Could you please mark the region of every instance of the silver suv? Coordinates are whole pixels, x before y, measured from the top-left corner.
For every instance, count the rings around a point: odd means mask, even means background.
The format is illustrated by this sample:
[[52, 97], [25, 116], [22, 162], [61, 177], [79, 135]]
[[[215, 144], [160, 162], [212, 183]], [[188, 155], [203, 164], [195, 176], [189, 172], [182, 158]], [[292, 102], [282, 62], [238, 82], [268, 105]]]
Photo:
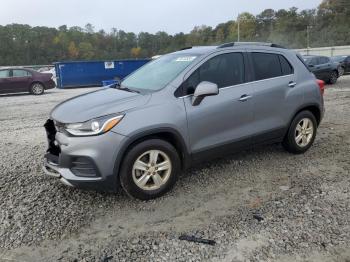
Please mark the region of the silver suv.
[[324, 110], [323, 97], [324, 83], [318, 80], [306, 67], [299, 54], [276, 45], [263, 43], [229, 43], [216, 47], [193, 47], [163, 56], [147, 64], [128, 77], [117, 86], [106, 88], [67, 100], [54, 108], [49, 119], [45, 125], [49, 143], [49, 148], [45, 156], [44, 170], [46, 174], [56, 177], [69, 186], [98, 189], [105, 191], [116, 191], [121, 186], [130, 196], [145, 200], [161, 196], [173, 187], [181, 171], [201, 161], [228, 155], [254, 145], [281, 142], [287, 151], [296, 154], [305, 153], [313, 144], [318, 126], [323, 118]]

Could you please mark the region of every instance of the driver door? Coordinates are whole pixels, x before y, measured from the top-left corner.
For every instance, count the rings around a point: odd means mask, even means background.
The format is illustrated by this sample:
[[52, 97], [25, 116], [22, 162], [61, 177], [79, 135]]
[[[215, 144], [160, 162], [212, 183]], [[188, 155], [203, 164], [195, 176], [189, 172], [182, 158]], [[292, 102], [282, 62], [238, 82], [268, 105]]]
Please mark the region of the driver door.
[[[253, 91], [250, 85], [246, 84], [244, 56], [243, 52], [234, 52], [220, 54], [210, 58], [205, 62], [184, 82], [183, 87], [187, 92], [187, 96], [183, 97], [184, 102], [187, 114], [189, 137], [193, 160], [215, 156], [225, 149], [237, 149], [250, 144], [250, 138], [254, 131], [253, 124], [253, 114], [252, 95]], [[215, 96], [205, 97], [199, 105], [195, 106], [192, 105], [193, 93], [198, 84], [204, 81], [208, 81], [217, 84], [219, 88], [219, 94]]]
[[4, 94], [9, 92], [10, 88], [11, 80], [10, 74], [10, 70], [6, 69], [4, 70], [0, 70], [0, 94]]

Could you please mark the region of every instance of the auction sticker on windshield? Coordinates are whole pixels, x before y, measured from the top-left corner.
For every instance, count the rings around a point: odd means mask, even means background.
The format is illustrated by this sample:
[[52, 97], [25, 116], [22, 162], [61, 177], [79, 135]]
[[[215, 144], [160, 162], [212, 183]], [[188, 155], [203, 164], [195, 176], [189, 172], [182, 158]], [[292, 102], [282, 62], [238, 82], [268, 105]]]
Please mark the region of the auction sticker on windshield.
[[187, 56], [185, 57], [180, 57], [175, 60], [177, 62], [191, 62], [196, 59], [196, 56]]

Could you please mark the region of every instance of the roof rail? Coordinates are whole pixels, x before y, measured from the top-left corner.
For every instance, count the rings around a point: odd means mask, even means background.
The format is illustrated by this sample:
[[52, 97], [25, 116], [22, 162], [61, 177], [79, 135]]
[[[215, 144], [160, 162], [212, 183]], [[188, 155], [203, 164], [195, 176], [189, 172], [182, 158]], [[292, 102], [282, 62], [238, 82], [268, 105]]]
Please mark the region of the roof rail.
[[230, 47], [237, 46], [249, 45], [262, 46], [272, 47], [277, 48], [281, 48], [286, 49], [286, 48], [280, 45], [272, 43], [258, 42], [229, 42], [231, 43], [226, 43], [221, 45], [217, 47], [218, 49]]
[[216, 46], [188, 46], [190, 47], [185, 47], [180, 49], [179, 51], [191, 49], [200, 48], [206, 48], [211, 47], [216, 48]]
[[180, 51], [185, 50], [192, 49], [194, 47], [191, 46], [189, 47], [185, 47], [180, 49]]

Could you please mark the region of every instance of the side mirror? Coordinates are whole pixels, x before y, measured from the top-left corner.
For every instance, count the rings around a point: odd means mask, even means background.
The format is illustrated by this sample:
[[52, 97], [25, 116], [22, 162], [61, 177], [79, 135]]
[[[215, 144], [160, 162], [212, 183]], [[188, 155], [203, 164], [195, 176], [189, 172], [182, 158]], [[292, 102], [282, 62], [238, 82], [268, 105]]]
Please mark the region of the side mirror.
[[196, 87], [192, 101], [192, 105], [195, 106], [199, 105], [206, 96], [211, 96], [218, 95], [219, 93], [219, 89], [217, 84], [205, 81], [203, 81]]

